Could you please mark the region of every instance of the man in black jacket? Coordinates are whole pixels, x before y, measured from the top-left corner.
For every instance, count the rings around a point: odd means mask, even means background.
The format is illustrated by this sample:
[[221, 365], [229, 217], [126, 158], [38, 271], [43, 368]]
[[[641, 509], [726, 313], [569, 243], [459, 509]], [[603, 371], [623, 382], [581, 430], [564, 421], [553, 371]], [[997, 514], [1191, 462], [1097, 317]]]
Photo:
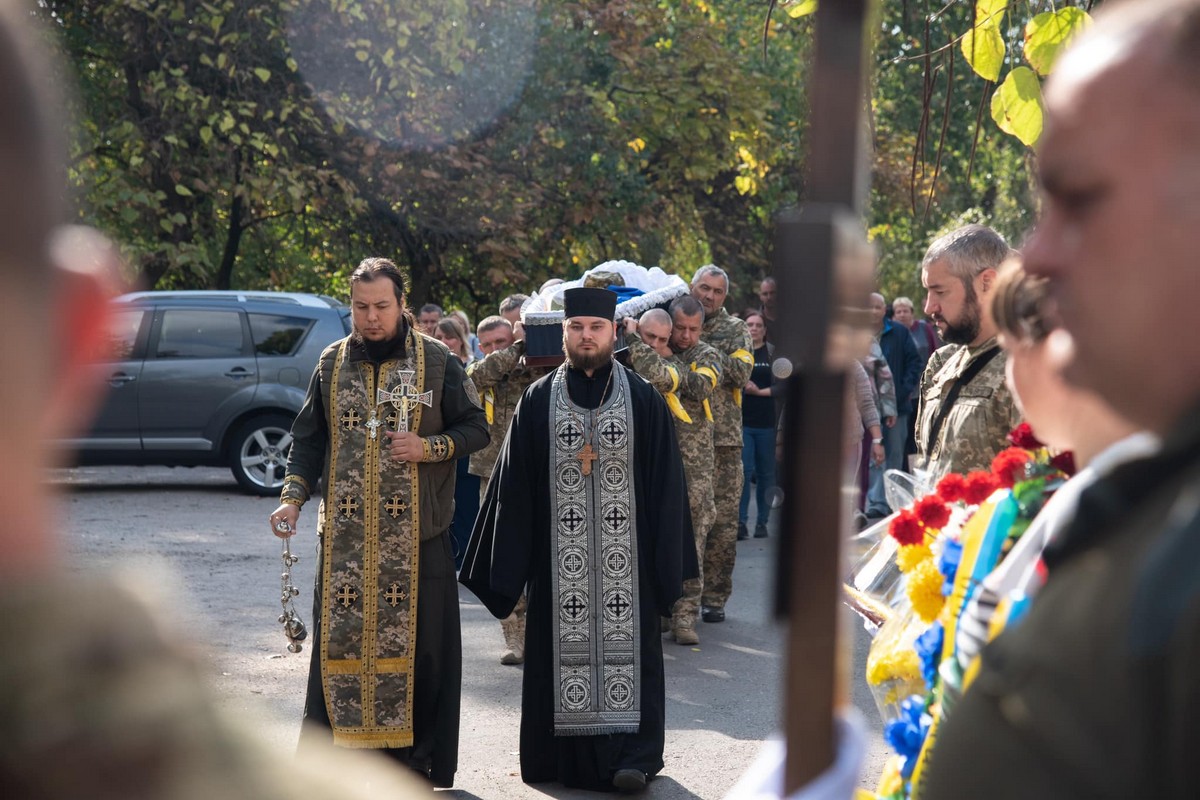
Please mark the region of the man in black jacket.
[[886, 302], [883, 294], [873, 293], [870, 298], [869, 308], [876, 327], [876, 336], [894, 380], [897, 406], [897, 416], [883, 420], [883, 432], [885, 459], [883, 464], [870, 464], [866, 514], [869, 519], [885, 517], [891, 510], [886, 499], [883, 480], [884, 471], [888, 469], [904, 469], [905, 453], [908, 431], [908, 421], [912, 411], [911, 396], [920, 379], [922, 365], [909, 331], [886, 317]]

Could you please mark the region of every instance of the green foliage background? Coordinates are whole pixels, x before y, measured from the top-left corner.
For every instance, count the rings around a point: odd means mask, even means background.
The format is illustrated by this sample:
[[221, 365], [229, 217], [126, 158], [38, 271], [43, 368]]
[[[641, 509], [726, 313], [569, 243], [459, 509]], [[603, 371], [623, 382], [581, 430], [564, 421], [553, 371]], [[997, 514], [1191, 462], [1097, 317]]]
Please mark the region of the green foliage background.
[[[60, 33], [65, 79], [77, 82], [77, 134], [71, 167], [79, 218], [116, 237], [128, 257], [131, 281], [152, 288], [276, 288], [345, 294], [346, 275], [364, 255], [389, 255], [413, 271], [412, 302], [465, 308], [477, 321], [507, 293], [532, 290], [550, 276], [569, 278], [606, 259], [627, 259], [687, 276], [710, 260], [732, 272], [734, 311], [751, 302], [757, 280], [768, 271], [772, 214], [802, 197], [806, 118], [804, 94], [813, 21], [776, 12], [766, 29], [767, 4], [724, 0], [474, 0], [76, 0], [43, 0], [38, 9]], [[918, 56], [953, 40], [972, 26], [971, 0], [949, 5], [886, 1], [877, 28], [870, 102], [873, 178], [867, 222], [881, 254], [879, 280], [885, 294], [922, 298], [915, 266], [931, 236], [962, 221], [983, 220], [1018, 240], [1033, 216], [1026, 148], [984, 120], [975, 144], [977, 111], [991, 89], [960, 60], [953, 72]]]

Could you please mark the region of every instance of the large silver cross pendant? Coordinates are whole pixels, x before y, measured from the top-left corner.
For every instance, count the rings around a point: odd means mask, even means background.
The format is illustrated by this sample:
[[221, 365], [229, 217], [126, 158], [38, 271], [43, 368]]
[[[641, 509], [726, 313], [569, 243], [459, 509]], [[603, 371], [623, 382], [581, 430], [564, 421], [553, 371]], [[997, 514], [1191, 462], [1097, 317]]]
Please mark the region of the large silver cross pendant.
[[379, 389], [377, 393], [377, 404], [390, 403], [397, 409], [398, 415], [397, 431], [407, 432], [409, 428], [409, 413], [420, 404], [432, 407], [432, 391], [418, 392], [415, 383], [415, 372], [411, 370], [403, 370], [398, 373], [401, 382], [391, 390]]

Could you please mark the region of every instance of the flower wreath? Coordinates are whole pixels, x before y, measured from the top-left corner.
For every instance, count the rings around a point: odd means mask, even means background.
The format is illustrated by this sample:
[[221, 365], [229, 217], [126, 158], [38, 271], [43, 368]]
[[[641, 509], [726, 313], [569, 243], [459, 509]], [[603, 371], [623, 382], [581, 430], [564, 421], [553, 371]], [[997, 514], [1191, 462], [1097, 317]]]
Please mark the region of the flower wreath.
[[872, 653], [868, 660], [868, 683], [876, 685], [890, 677], [903, 677], [904, 668], [918, 668], [925, 692], [906, 696], [885, 726], [884, 738], [897, 754], [886, 765], [876, 795], [881, 800], [907, 800], [919, 778], [920, 766], [936, 735], [943, 700], [941, 665], [954, 654], [954, 632], [960, 615], [982, 578], [1002, 561], [1050, 497], [1075, 471], [1071, 453], [1052, 454], [1034, 435], [1028, 423], [1022, 423], [1007, 436], [1011, 446], [994, 457], [990, 470], [944, 476], [934, 490], [894, 516], [887, 530], [898, 546], [895, 561], [904, 579], [904, 594], [916, 618], [917, 635], [893, 637], [893, 643], [909, 652]]

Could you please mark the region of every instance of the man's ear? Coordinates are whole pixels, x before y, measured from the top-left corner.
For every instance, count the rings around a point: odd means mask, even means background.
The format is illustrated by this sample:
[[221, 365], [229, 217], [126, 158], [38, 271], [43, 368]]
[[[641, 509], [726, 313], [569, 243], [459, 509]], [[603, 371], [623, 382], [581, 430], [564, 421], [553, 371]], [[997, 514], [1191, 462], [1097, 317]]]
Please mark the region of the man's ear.
[[979, 274], [976, 279], [979, 283], [976, 290], [980, 294], [986, 294], [990, 292], [998, 273], [995, 268], [988, 268]]
[[111, 301], [120, 292], [120, 258], [114, 245], [99, 233], [87, 228], [70, 227], [57, 234], [51, 252], [55, 272], [54, 281], [55, 291], [50, 294], [51, 335], [54, 339], [56, 357], [52, 380], [43, 410], [42, 429], [47, 437], [67, 438], [87, 429], [103, 395], [104, 385], [93, 366], [111, 357], [109, 327], [112, 310]]

